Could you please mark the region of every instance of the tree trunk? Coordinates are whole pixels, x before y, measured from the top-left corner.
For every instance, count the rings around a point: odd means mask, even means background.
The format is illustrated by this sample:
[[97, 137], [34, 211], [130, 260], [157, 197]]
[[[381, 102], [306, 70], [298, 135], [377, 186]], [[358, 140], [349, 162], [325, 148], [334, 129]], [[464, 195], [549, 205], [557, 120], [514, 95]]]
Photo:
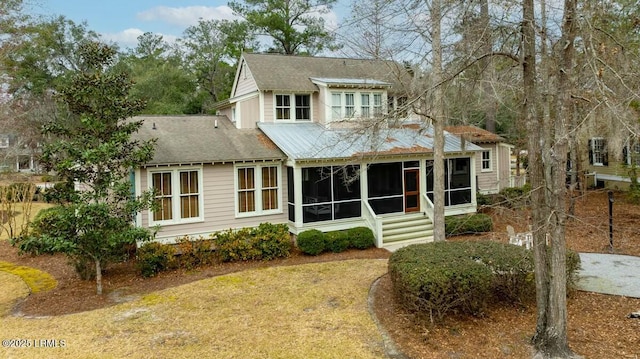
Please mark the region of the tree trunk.
[[96, 276], [96, 292], [98, 295], [102, 295], [102, 284], [101, 265], [101, 261], [97, 259], [95, 260]]
[[436, 86], [434, 90], [434, 104], [435, 118], [433, 122], [434, 128], [434, 237], [435, 241], [445, 241], [445, 227], [444, 223], [445, 215], [445, 185], [444, 181], [445, 177], [444, 154], [444, 133], [445, 111], [444, 107], [442, 82], [443, 78], [442, 59], [441, 26], [441, 5], [440, 0], [433, 0], [431, 10], [432, 31], [433, 71], [434, 82]]

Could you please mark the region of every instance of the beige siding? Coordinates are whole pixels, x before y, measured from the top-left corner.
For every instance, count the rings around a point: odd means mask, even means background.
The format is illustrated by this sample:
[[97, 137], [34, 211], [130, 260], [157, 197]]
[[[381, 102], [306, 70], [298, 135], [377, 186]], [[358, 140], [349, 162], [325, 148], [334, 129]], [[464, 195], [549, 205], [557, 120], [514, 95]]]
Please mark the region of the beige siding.
[[601, 181], [605, 181], [605, 187], [615, 189], [628, 189], [630, 181], [628, 173], [628, 168], [621, 162], [609, 160], [608, 166], [596, 166], [589, 164], [586, 171], [589, 174], [587, 180], [587, 185], [596, 185], [593, 179], [594, 177]]
[[498, 170], [497, 172], [498, 164], [498, 153], [495, 144], [479, 144], [480, 147], [491, 151], [492, 161], [492, 166], [491, 171], [482, 172], [482, 156], [481, 152], [478, 152], [476, 158], [476, 171], [478, 191], [482, 193], [497, 193], [499, 189]]
[[[254, 227], [264, 222], [277, 223], [287, 223], [287, 198], [286, 167], [281, 167], [281, 181], [282, 213], [277, 214], [236, 218], [235, 209], [235, 176], [233, 164], [217, 164], [213, 165], [204, 165], [203, 170], [203, 189], [204, 221], [195, 223], [168, 225], [160, 227], [157, 236], [159, 240], [170, 241], [178, 237], [186, 235], [195, 236], [201, 235], [205, 236], [216, 231], [249, 227]], [[147, 172], [144, 168], [141, 172], [141, 180], [142, 188], [145, 189], [149, 187]], [[142, 216], [142, 226], [147, 227], [149, 223], [149, 211], [143, 211]]]
[[497, 159], [499, 174], [498, 172], [499, 184], [499, 191], [510, 186], [511, 167], [510, 155], [511, 157], [511, 147], [504, 145], [497, 145], [498, 153]]
[[325, 124], [325, 121], [327, 113], [327, 100], [325, 95], [327, 91], [321, 91], [316, 93], [312, 94], [311, 99], [313, 111], [312, 118], [312, 122], [317, 122]]
[[254, 79], [247, 66], [246, 65], [241, 68], [237, 81], [235, 92], [232, 96], [233, 97], [241, 96], [247, 94], [257, 91], [258, 89], [257, 85]]
[[240, 124], [239, 128], [256, 128], [256, 123], [260, 121], [259, 106], [259, 97], [252, 97], [252, 98], [239, 102], [238, 105], [240, 112], [235, 114], [237, 115], [236, 121], [240, 120]]
[[274, 93], [271, 91], [266, 91], [268, 92], [264, 92], [264, 122], [268, 122], [270, 123], [274, 122], [274, 114], [275, 110], [274, 103]]

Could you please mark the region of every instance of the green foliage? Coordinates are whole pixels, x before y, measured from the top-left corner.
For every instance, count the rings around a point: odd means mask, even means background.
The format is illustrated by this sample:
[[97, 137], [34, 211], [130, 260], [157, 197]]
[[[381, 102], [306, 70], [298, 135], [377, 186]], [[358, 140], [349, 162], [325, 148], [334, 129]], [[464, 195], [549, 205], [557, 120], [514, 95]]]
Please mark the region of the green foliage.
[[289, 234], [288, 227], [284, 224], [279, 224], [261, 223], [256, 229], [244, 228], [236, 231], [232, 230], [218, 232], [214, 235], [213, 240], [217, 255], [222, 261], [226, 262], [242, 260], [270, 260], [283, 257], [289, 257], [292, 245]]
[[144, 277], [150, 277], [154, 276], [160, 272], [174, 268], [176, 265], [176, 250], [174, 246], [155, 242], [149, 242], [138, 248], [136, 252], [136, 265], [140, 273]]
[[356, 227], [348, 230], [347, 235], [349, 238], [350, 244], [350, 248], [363, 249], [370, 248], [375, 246], [375, 238], [372, 231], [367, 227]]
[[332, 231], [325, 234], [326, 238], [326, 245], [328, 250], [335, 253], [339, 253], [344, 251], [348, 249], [350, 245], [349, 235], [344, 231]]
[[[491, 304], [530, 303], [535, 300], [535, 289], [533, 253], [523, 247], [489, 241], [476, 242], [437, 242], [408, 246], [393, 253], [389, 260], [389, 272], [394, 285], [394, 292], [404, 307], [410, 311], [429, 315], [433, 319], [441, 319], [448, 313], [454, 312], [464, 314], [478, 315]], [[576, 252], [567, 251], [567, 280], [570, 285], [579, 267], [579, 257]]]
[[450, 216], [445, 218], [445, 232], [447, 236], [453, 236], [463, 234], [469, 234], [489, 232], [492, 230], [492, 219], [488, 214], [476, 213], [475, 214], [455, 216]]
[[291, 1], [279, 0], [245, 0], [244, 3], [233, 1], [228, 4], [234, 12], [245, 19], [250, 26], [256, 29], [257, 33], [269, 35], [273, 40], [273, 46], [268, 51], [291, 55], [306, 53], [313, 55], [327, 49], [334, 50], [338, 48], [335, 44], [335, 37], [324, 25], [324, 20], [320, 15], [328, 13], [337, 0], [315, 0], [311, 1], [295, 0]]
[[324, 233], [320, 231], [315, 229], [304, 231], [298, 234], [296, 243], [299, 249], [304, 253], [310, 255], [317, 255], [322, 253], [327, 247], [327, 241], [326, 237]]
[[[64, 209], [51, 213], [46, 222], [39, 223], [39, 239], [27, 239], [30, 244], [25, 246], [40, 251], [52, 251], [66, 253], [83, 277], [94, 268], [101, 269], [111, 261], [122, 259], [124, 246], [150, 239], [151, 235], [146, 229], [134, 228], [132, 224], [135, 214], [152, 204], [152, 192], [144, 192], [138, 197], [133, 197], [130, 179], [130, 169], [141, 166], [152, 159], [155, 141], [140, 141], [132, 139], [132, 135], [140, 128], [142, 122], [129, 120], [145, 105], [141, 102], [129, 99], [129, 91], [132, 84], [127, 74], [113, 66], [116, 54], [116, 48], [96, 42], [85, 41], [79, 44], [77, 50], [77, 70], [65, 77], [63, 86], [58, 88], [57, 94], [60, 105], [70, 111], [69, 119], [53, 119], [43, 127], [43, 135], [50, 140], [43, 148], [40, 162], [46, 172], [54, 172], [62, 183], [47, 191], [49, 197], [61, 203]], [[96, 276], [97, 293], [101, 292], [100, 276]], [[74, 183], [79, 183], [81, 189], [75, 189]], [[38, 240], [45, 243], [39, 245], [32, 244]]]
[[506, 206], [513, 208], [520, 208], [528, 206], [530, 203], [530, 199], [531, 185], [528, 183], [521, 187], [509, 187], [504, 189], [499, 192], [499, 201]]
[[197, 239], [193, 239], [188, 236], [184, 236], [177, 239], [176, 243], [178, 258], [178, 262], [180, 267], [190, 270], [202, 265], [211, 264], [215, 262], [215, 254], [213, 250], [213, 240], [205, 239], [201, 237]]

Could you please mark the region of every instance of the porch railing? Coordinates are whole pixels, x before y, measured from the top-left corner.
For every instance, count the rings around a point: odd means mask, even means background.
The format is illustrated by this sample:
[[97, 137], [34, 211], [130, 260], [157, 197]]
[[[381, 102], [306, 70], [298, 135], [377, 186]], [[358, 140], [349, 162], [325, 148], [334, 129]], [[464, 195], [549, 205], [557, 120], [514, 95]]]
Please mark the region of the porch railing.
[[423, 193], [422, 196], [422, 208], [424, 208], [424, 212], [433, 223], [434, 213], [434, 205], [427, 195]]
[[362, 211], [363, 217], [369, 226], [373, 231], [375, 238], [376, 243], [376, 247], [380, 248], [383, 244], [382, 231], [382, 222], [381, 217], [377, 216], [369, 204], [367, 200], [363, 200], [362, 203], [363, 210]]

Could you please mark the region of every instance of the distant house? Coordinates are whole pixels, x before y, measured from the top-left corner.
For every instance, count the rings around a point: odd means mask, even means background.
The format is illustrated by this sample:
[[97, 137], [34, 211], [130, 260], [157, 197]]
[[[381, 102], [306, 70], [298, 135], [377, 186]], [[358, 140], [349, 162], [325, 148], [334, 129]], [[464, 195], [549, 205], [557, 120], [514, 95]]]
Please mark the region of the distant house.
[[[143, 117], [142, 138], [159, 138], [154, 160], [135, 172], [136, 190], [156, 188], [161, 209], [144, 213], [137, 220], [141, 226], [159, 226], [159, 239], [169, 241], [181, 235], [205, 235], [219, 230], [257, 225], [262, 222], [287, 223], [293, 235], [312, 228], [324, 231], [366, 226], [374, 231], [377, 246], [390, 248], [432, 240], [433, 192], [433, 129], [428, 127], [417, 130], [395, 126], [399, 118], [412, 116], [405, 106], [411, 74], [402, 66], [390, 61], [305, 57], [264, 54], [244, 54], [240, 60], [230, 99], [219, 104], [219, 116], [187, 117]], [[482, 169], [481, 154], [485, 149], [452, 133], [445, 133], [445, 201], [446, 215], [475, 213], [478, 168]], [[497, 162], [490, 167], [497, 170]]]
[[640, 169], [640, 141], [631, 136], [620, 146], [616, 146], [618, 149], [613, 149], [608, 138], [596, 136], [588, 139], [581, 149], [582, 153], [586, 154], [587, 160], [585, 164], [586, 181], [588, 186], [617, 189], [626, 189], [631, 182], [630, 173], [632, 168], [636, 168]]
[[507, 143], [504, 138], [491, 132], [472, 125], [464, 126], [447, 126], [445, 130], [477, 145], [483, 149], [480, 153], [476, 162], [476, 179], [478, 192], [485, 194], [497, 193], [501, 190], [505, 188], [514, 186], [511, 173], [511, 153], [514, 146]]
[[0, 172], [39, 172], [39, 165], [36, 158], [39, 151], [39, 147], [33, 148], [25, 143], [20, 136], [12, 133], [0, 134]]

